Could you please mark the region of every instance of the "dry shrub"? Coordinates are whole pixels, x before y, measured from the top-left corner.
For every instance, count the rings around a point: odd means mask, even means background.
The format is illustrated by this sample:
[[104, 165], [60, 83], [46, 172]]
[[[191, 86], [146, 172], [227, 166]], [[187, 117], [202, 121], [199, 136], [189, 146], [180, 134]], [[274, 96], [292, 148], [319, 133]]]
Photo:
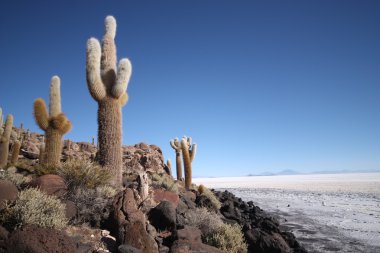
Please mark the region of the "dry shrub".
[[223, 223], [220, 217], [216, 213], [210, 212], [205, 208], [197, 208], [195, 209], [190, 209], [186, 214], [186, 225], [194, 226], [200, 229], [204, 238], [214, 233], [219, 227], [223, 225]]
[[87, 223], [93, 226], [99, 226], [102, 221], [107, 219], [110, 213], [110, 206], [112, 202], [112, 199], [117, 193], [115, 189], [109, 186], [101, 186], [94, 189], [82, 188], [78, 188], [72, 191], [68, 197], [72, 201], [77, 205], [78, 211], [77, 217], [73, 221], [74, 224], [82, 224]]
[[244, 236], [241, 229], [241, 226], [237, 224], [229, 225], [231, 224], [224, 224], [218, 228], [215, 233], [205, 238], [205, 243], [218, 248], [223, 251], [227, 253], [244, 253], [248, 252], [246, 243], [244, 239]]
[[198, 190], [201, 195], [207, 197], [205, 198], [209, 199], [213, 206], [214, 206], [215, 210], [219, 210], [221, 208], [221, 204], [220, 202], [216, 197], [214, 193], [206, 187], [202, 185], [200, 186], [199, 186]]
[[153, 184], [157, 185], [166, 189], [166, 190], [178, 193], [178, 186], [176, 182], [169, 176], [163, 173], [164, 174], [162, 174], [155, 173], [151, 175], [151, 177]]
[[1, 216], [1, 223], [7, 224], [14, 227], [19, 227], [28, 224], [34, 224], [42, 227], [55, 228], [62, 228], [66, 226], [67, 222], [65, 211], [65, 205], [54, 196], [50, 196], [39, 190], [34, 188], [30, 188], [20, 192], [18, 198], [13, 206], [8, 206]]
[[64, 178], [68, 186], [69, 190], [73, 190], [79, 188], [83, 188], [94, 189], [99, 186], [107, 185], [109, 183], [111, 176], [109, 171], [103, 168], [99, 164], [86, 160], [68, 160], [62, 164], [60, 168], [57, 169], [57, 174]]
[[19, 190], [22, 189], [25, 184], [31, 181], [31, 178], [26, 177], [21, 174], [16, 172], [17, 169], [14, 167], [9, 167], [6, 171], [2, 170], [0, 173], [0, 179], [2, 179], [10, 181], [16, 185], [16, 186]]
[[231, 225], [223, 223], [220, 216], [218, 214], [209, 211], [205, 208], [197, 208], [193, 210], [189, 210], [186, 214], [186, 225], [194, 226], [200, 229], [202, 233], [202, 241], [207, 244], [218, 248], [223, 251], [227, 253], [247, 253], [247, 248], [241, 228], [238, 224]]

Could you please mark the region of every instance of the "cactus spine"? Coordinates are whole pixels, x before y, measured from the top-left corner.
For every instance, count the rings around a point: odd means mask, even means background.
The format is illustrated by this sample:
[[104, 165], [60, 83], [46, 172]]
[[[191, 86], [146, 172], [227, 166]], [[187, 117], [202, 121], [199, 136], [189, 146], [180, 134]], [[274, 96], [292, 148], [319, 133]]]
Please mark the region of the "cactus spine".
[[183, 155], [183, 159], [185, 172], [185, 185], [186, 189], [190, 189], [192, 182], [192, 168], [191, 164], [195, 157], [197, 145], [195, 144], [192, 145], [192, 141], [191, 137], [186, 137], [186, 136], [182, 138], [181, 142], [181, 146]]
[[59, 76], [53, 76], [51, 80], [50, 91], [49, 114], [47, 111], [45, 101], [41, 98], [36, 99], [34, 103], [34, 113], [35, 119], [40, 128], [45, 131], [45, 144], [44, 165], [50, 166], [54, 167], [60, 164], [60, 160], [62, 149], [62, 143], [63, 135], [70, 131], [71, 127], [71, 123], [67, 118], [61, 111], [60, 81]]
[[182, 154], [181, 144], [178, 138], [176, 138], [170, 141], [170, 143], [171, 147], [175, 150], [176, 156], [176, 166], [177, 180], [182, 180], [183, 177], [182, 172], [182, 165], [181, 152]]
[[11, 159], [11, 163], [12, 165], [16, 165], [18, 161], [21, 145], [21, 142], [18, 140], [16, 140], [13, 146], [13, 149]]
[[87, 83], [90, 94], [98, 104], [98, 142], [99, 148], [97, 158], [100, 164], [110, 170], [115, 177], [113, 183], [117, 186], [122, 186], [122, 112], [121, 108], [127, 103], [128, 99], [127, 88], [131, 74], [132, 68], [129, 59], [121, 59], [117, 68], [117, 62], [115, 41], [116, 29], [116, 20], [111, 16], [107, 16], [105, 20], [105, 31], [102, 43], [102, 49], [98, 40], [94, 38], [90, 38], [87, 42], [87, 56], [86, 71]]
[[2, 135], [0, 137], [0, 169], [4, 169], [7, 165], [9, 153], [9, 143], [11, 135], [13, 123], [13, 116], [10, 114], [9, 114], [6, 119], [5, 128]]

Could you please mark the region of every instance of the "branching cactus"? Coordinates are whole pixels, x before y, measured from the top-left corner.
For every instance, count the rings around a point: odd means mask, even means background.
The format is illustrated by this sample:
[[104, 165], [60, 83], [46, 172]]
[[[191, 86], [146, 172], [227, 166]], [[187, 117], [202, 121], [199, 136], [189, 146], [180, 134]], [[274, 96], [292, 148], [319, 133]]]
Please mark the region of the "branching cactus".
[[105, 20], [105, 31], [102, 43], [102, 49], [98, 40], [94, 38], [90, 38], [87, 43], [87, 62], [86, 66], [87, 84], [91, 95], [98, 104], [98, 142], [99, 148], [97, 158], [101, 165], [111, 170], [113, 175], [115, 175], [114, 182], [116, 186], [122, 186], [122, 107], [127, 103], [128, 99], [127, 88], [131, 74], [132, 68], [129, 59], [121, 59], [117, 68], [117, 61], [115, 41], [116, 29], [116, 20], [111, 16], [107, 16]]
[[192, 182], [192, 161], [194, 160], [196, 152], [197, 145], [195, 144], [192, 145], [192, 141], [191, 137], [185, 137], [187, 136], [183, 137], [181, 141], [181, 145], [183, 156], [185, 175], [185, 185], [186, 189], [190, 189]]
[[42, 142], [39, 147], [39, 163], [41, 164], [45, 164], [45, 144]]
[[11, 135], [13, 123], [13, 116], [10, 114], [9, 114], [6, 119], [5, 128], [2, 135], [0, 137], [0, 169], [5, 169], [6, 165], [7, 167], [9, 152], [9, 143]]
[[41, 98], [36, 99], [34, 103], [34, 113], [35, 119], [40, 128], [45, 131], [45, 145], [44, 164], [50, 167], [54, 167], [59, 165], [61, 156], [62, 148], [62, 143], [63, 135], [67, 133], [72, 128], [71, 122], [67, 118], [61, 111], [60, 81], [59, 76], [55, 76], [51, 79], [50, 92], [49, 114], [46, 107], [45, 101]]
[[181, 155], [182, 151], [181, 144], [178, 138], [176, 138], [170, 141], [170, 143], [171, 147], [175, 150], [176, 158], [176, 166], [177, 180], [182, 180], [183, 177], [182, 172], [182, 162]]

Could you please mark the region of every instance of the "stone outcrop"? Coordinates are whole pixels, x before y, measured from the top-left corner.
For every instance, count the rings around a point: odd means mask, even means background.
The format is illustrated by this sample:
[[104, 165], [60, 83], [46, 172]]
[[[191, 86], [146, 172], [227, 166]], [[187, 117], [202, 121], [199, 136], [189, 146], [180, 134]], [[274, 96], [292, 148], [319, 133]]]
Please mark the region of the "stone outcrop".
[[145, 216], [137, 207], [134, 195], [133, 190], [129, 188], [127, 188], [116, 196], [113, 203], [113, 209], [114, 211], [112, 219], [113, 220], [115, 232], [118, 236], [118, 242], [121, 244], [125, 244], [129, 245], [138, 249], [143, 253], [158, 253], [158, 248], [156, 243], [154, 239], [147, 233], [146, 228], [146, 223]]
[[52, 174], [48, 174], [39, 177], [34, 180], [29, 184], [31, 185], [29, 186], [38, 188], [49, 195], [54, 195], [58, 197], [60, 197], [64, 196], [67, 192], [67, 187], [65, 182], [63, 178], [57, 175]]
[[123, 156], [124, 172], [130, 173], [136, 171], [155, 172], [160, 173], [164, 172], [164, 160], [162, 152], [160, 148], [155, 145], [148, 145], [144, 143], [140, 143], [133, 146], [123, 146]]
[[278, 221], [258, 207], [254, 205], [251, 201], [247, 203], [246, 202], [227, 191], [222, 192], [215, 192], [215, 194], [222, 204], [220, 211], [225, 218], [226, 222], [239, 224], [243, 227], [243, 231], [248, 247], [248, 252], [263, 253], [288, 253], [292, 252], [297, 253], [303, 253], [307, 252], [297, 241], [292, 233], [281, 231]]

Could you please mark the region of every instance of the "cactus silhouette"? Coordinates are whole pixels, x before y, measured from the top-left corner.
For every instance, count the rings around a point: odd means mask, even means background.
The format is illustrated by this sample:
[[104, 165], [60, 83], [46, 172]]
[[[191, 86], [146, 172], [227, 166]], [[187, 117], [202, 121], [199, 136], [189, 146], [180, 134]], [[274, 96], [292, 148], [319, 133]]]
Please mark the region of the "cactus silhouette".
[[5, 128], [2, 135], [0, 137], [0, 169], [3, 169], [7, 166], [9, 153], [9, 143], [11, 135], [13, 123], [13, 116], [10, 114], [8, 114], [6, 119]]
[[114, 182], [115, 186], [121, 186], [122, 182], [122, 112], [121, 108], [127, 103], [128, 99], [127, 88], [131, 74], [132, 68], [129, 59], [121, 59], [117, 68], [117, 62], [115, 41], [116, 29], [116, 20], [111, 16], [107, 16], [105, 20], [105, 31], [102, 43], [102, 49], [98, 40], [94, 38], [90, 38], [87, 42], [87, 60], [86, 69], [87, 83], [90, 94], [98, 104], [98, 141], [99, 149], [97, 154], [97, 158], [100, 164], [111, 170], [113, 175], [115, 175]]
[[61, 111], [60, 81], [59, 76], [53, 76], [51, 80], [50, 93], [49, 114], [46, 107], [45, 101], [41, 98], [36, 99], [34, 103], [34, 113], [35, 119], [40, 128], [45, 131], [45, 144], [44, 165], [51, 167], [59, 165], [61, 156], [62, 148], [62, 143], [63, 135], [67, 133], [72, 128], [71, 122], [67, 118]]
[[181, 155], [182, 151], [181, 144], [178, 138], [176, 138], [170, 141], [170, 143], [171, 147], [175, 150], [176, 156], [176, 168], [177, 180], [182, 180], [183, 177], [182, 172], [182, 162]]
[[192, 182], [192, 164], [191, 164], [195, 157], [197, 145], [195, 144], [192, 145], [192, 141], [191, 137], [185, 137], [187, 136], [183, 137], [181, 141], [181, 145], [183, 156], [185, 175], [185, 185], [186, 189], [190, 189]]

